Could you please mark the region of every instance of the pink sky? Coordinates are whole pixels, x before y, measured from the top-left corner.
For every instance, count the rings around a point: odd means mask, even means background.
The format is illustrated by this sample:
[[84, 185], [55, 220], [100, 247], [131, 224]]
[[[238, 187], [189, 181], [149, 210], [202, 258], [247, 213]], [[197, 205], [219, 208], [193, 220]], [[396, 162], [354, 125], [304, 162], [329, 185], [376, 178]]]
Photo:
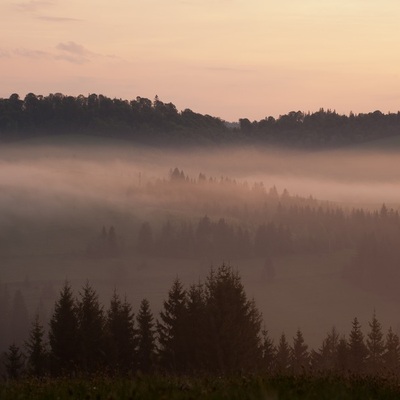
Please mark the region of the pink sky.
[[188, 108], [232, 121], [245, 117], [258, 120], [268, 115], [278, 116], [293, 110], [316, 111], [321, 107], [334, 109], [341, 113], [374, 111], [397, 112], [400, 108], [400, 52], [398, 48], [400, 37], [400, 1], [396, 0], [175, 0], [84, 0], [11, 1], [2, 0], [0, 6], [1, 33], [0, 48], [1, 77], [0, 96], [7, 97], [16, 92], [23, 96], [30, 92], [46, 95], [57, 92], [73, 95], [95, 93], [127, 99], [139, 96], [153, 98], [157, 94], [164, 102], [172, 102], [180, 109]]

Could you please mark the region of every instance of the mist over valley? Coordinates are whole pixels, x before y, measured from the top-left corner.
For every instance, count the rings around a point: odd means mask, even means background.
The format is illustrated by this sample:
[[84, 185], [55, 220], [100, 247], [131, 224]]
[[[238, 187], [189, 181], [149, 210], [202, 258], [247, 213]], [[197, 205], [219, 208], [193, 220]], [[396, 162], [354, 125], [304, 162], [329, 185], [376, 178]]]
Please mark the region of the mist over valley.
[[[266, 327], [275, 341], [284, 330], [290, 338], [300, 326], [309, 345], [316, 346], [333, 325], [341, 332], [348, 331], [351, 319], [356, 315], [365, 326], [375, 310], [384, 325], [399, 329], [397, 284], [400, 277], [391, 267], [381, 269], [379, 280], [375, 272], [358, 271], [354, 264], [365, 236], [377, 232], [390, 237], [395, 246], [399, 239], [398, 206], [400, 199], [398, 156], [396, 152], [354, 146], [348, 149], [311, 151], [251, 146], [163, 148], [139, 145], [125, 141], [74, 135], [62, 135], [54, 138], [43, 137], [2, 145], [0, 152], [0, 255], [2, 266], [0, 276], [3, 294], [7, 293], [10, 308], [15, 291], [22, 290], [31, 319], [38, 309], [48, 319], [59, 290], [67, 278], [77, 292], [87, 279], [94, 285], [105, 304], [115, 287], [136, 305], [145, 296], [156, 313], [176, 275], [187, 285], [204, 278], [212, 267], [229, 264], [241, 273], [248, 295], [254, 298], [263, 315]], [[102, 248], [101, 237], [109, 234], [111, 229], [116, 238], [114, 251]], [[383, 202], [394, 221], [377, 223]], [[144, 244], [140, 237], [147, 223], [151, 231], [151, 243]], [[355, 209], [370, 214], [366, 222], [358, 222]], [[266, 259], [273, 267], [273, 274], [268, 269]], [[201, 226], [208, 231], [201, 237]]]

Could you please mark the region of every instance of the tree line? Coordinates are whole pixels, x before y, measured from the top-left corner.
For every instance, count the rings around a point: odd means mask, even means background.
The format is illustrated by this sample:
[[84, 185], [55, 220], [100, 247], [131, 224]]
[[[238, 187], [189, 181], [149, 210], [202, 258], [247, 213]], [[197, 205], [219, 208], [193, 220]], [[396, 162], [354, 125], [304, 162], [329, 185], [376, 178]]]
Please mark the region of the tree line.
[[368, 334], [364, 336], [359, 321], [354, 318], [349, 336], [339, 334], [333, 327], [317, 350], [309, 349], [299, 328], [290, 344], [284, 332], [276, 345], [269, 336], [255, 302], [247, 297], [240, 275], [229, 266], [223, 265], [216, 269], [212, 269], [204, 282], [193, 284], [186, 289], [180, 280], [176, 277], [156, 319], [153, 314], [149, 302], [143, 298], [136, 316], [126, 297], [121, 298], [115, 290], [106, 309], [100, 304], [96, 291], [86, 282], [76, 299], [68, 282], [62, 287], [48, 326], [48, 337], [42, 321], [37, 316], [32, 324], [28, 339], [22, 347], [13, 342], [3, 356], [6, 379], [16, 379], [26, 376], [42, 377], [47, 376], [70, 376], [99, 374], [120, 375], [165, 373], [175, 375], [231, 375], [241, 373], [253, 373], [289, 375], [309, 374], [368, 375], [398, 376], [400, 372], [400, 343], [398, 335], [390, 327], [385, 337], [375, 312], [370, 322]]
[[8, 98], [0, 98], [0, 138], [8, 140], [17, 139], [43, 133], [51, 134], [77, 132], [128, 138], [141, 142], [198, 144], [203, 143], [242, 143], [251, 142], [308, 147], [340, 146], [346, 144], [365, 141], [399, 134], [400, 120], [400, 112], [385, 114], [378, 110], [368, 113], [341, 115], [334, 111], [321, 109], [315, 112], [292, 111], [277, 118], [268, 116], [258, 121], [251, 121], [247, 118], [240, 118], [238, 126], [226, 123], [219, 118], [194, 112], [188, 108], [179, 112], [174, 104], [162, 102], [157, 96], [152, 100], [141, 97], [131, 100], [124, 100], [95, 94], [71, 96], [60, 93], [52, 93], [46, 96], [29, 93], [22, 99], [15, 93]]

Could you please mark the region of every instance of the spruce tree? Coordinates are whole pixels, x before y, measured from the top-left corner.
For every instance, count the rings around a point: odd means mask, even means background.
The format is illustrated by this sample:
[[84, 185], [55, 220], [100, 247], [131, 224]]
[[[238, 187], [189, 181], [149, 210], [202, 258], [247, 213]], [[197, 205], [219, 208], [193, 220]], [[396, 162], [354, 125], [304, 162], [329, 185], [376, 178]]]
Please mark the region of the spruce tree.
[[371, 374], [377, 374], [382, 369], [383, 365], [383, 355], [385, 347], [384, 343], [382, 330], [381, 325], [378, 321], [374, 312], [372, 320], [369, 324], [370, 328], [370, 332], [368, 333], [366, 342], [368, 351], [367, 360], [367, 371]]
[[35, 377], [42, 377], [46, 372], [47, 363], [48, 355], [44, 340], [44, 329], [42, 324], [40, 322], [37, 314], [34, 321], [33, 321], [28, 341], [24, 344], [27, 350], [28, 373]]
[[188, 367], [191, 372], [204, 370], [206, 362], [205, 349], [207, 345], [206, 336], [206, 323], [207, 321], [205, 295], [203, 284], [199, 283], [200, 284], [191, 285], [188, 291], [187, 306], [187, 324], [186, 322], [187, 329], [186, 331], [188, 343], [187, 349]]
[[339, 374], [344, 375], [346, 374], [350, 366], [350, 363], [349, 358], [350, 360], [349, 351], [349, 346], [345, 336], [342, 336], [339, 340], [338, 342], [336, 354], [336, 358], [335, 369]]
[[277, 350], [274, 344], [272, 339], [268, 336], [268, 331], [264, 329], [262, 333], [263, 334], [262, 351], [262, 363], [261, 370], [271, 374], [274, 369], [276, 364], [276, 354]]
[[361, 373], [365, 372], [366, 360], [368, 351], [364, 342], [364, 336], [361, 330], [361, 326], [357, 318], [354, 318], [352, 325], [352, 329], [350, 333], [348, 345], [349, 355], [349, 366], [351, 371], [355, 373]]
[[334, 326], [331, 331], [327, 335], [318, 351], [312, 351], [311, 355], [311, 359], [312, 369], [315, 371], [335, 371], [337, 364], [337, 349], [339, 341], [339, 336]]
[[285, 374], [288, 372], [290, 365], [290, 347], [287, 341], [286, 336], [284, 333], [282, 333], [277, 347], [276, 360], [276, 369], [279, 374]]
[[309, 365], [309, 358], [308, 347], [305, 343], [302, 332], [298, 328], [296, 335], [293, 339], [293, 346], [290, 350], [290, 360], [291, 368], [294, 374], [297, 375], [308, 371]]
[[107, 363], [114, 373], [122, 373], [126, 374], [132, 372], [136, 367], [136, 331], [134, 325], [134, 314], [131, 306], [125, 298], [123, 303], [116, 291], [114, 291], [107, 314], [106, 324], [107, 344]]
[[186, 308], [187, 300], [187, 295], [180, 280], [176, 278], [168, 294], [168, 299], [163, 304], [163, 309], [160, 313], [160, 320], [157, 321], [157, 331], [159, 347], [159, 354], [161, 366], [165, 369], [174, 372], [181, 372], [186, 370], [187, 364], [187, 345], [186, 322], [187, 312]]
[[209, 367], [219, 373], [226, 374], [242, 371], [250, 371], [257, 370], [261, 363], [261, 315], [253, 300], [248, 300], [239, 274], [229, 266], [223, 265], [215, 271], [211, 270], [206, 282], [206, 313], [208, 322], [206, 332], [208, 340], [206, 348], [208, 355]]
[[55, 304], [55, 308], [50, 323], [49, 339], [51, 351], [52, 372], [58, 375], [69, 374], [76, 369], [79, 352], [80, 351], [78, 337], [78, 323], [77, 312], [71, 287], [67, 281], [61, 290], [59, 299]]
[[383, 359], [383, 365], [385, 370], [388, 375], [392, 375], [397, 376], [400, 371], [400, 340], [398, 334], [394, 333], [391, 327], [390, 327], [386, 336], [385, 350], [382, 357]]
[[22, 376], [24, 367], [24, 356], [21, 352], [19, 347], [14, 344], [9, 346], [8, 351], [5, 355], [5, 367], [8, 379], [13, 380], [17, 380]]
[[137, 351], [138, 369], [144, 373], [150, 373], [154, 370], [155, 364], [155, 331], [154, 327], [155, 325], [153, 315], [150, 309], [150, 305], [147, 299], [142, 299], [137, 317], [137, 322], [138, 326], [137, 331], [137, 345], [138, 343]]
[[78, 330], [79, 346], [79, 363], [82, 370], [91, 373], [97, 371], [104, 363], [105, 348], [104, 321], [103, 309], [99, 303], [97, 294], [87, 281], [80, 293], [80, 298], [77, 304]]

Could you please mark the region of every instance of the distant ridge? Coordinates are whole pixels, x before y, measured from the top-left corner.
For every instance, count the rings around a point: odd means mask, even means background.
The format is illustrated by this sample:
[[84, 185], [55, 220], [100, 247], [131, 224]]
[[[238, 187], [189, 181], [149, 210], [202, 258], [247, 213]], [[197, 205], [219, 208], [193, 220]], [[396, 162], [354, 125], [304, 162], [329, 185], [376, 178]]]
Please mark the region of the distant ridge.
[[0, 140], [11, 141], [45, 135], [67, 134], [71, 133], [129, 139], [138, 143], [154, 145], [191, 145], [240, 144], [275, 145], [291, 147], [310, 148], [332, 148], [396, 137], [400, 137], [400, 112], [385, 114], [379, 111], [361, 114], [340, 115], [334, 111], [321, 109], [315, 113], [296, 111], [292, 111], [275, 119], [270, 116], [258, 121], [251, 122], [248, 118], [241, 118], [238, 123], [227, 122], [217, 117], [196, 113], [189, 109], [178, 111], [174, 104], [162, 102], [156, 95], [155, 100], [139, 97], [133, 100], [112, 99], [102, 95], [93, 94], [74, 97], [58, 93], [45, 96], [28, 93], [23, 100], [16, 93], [7, 98], [0, 98]]

